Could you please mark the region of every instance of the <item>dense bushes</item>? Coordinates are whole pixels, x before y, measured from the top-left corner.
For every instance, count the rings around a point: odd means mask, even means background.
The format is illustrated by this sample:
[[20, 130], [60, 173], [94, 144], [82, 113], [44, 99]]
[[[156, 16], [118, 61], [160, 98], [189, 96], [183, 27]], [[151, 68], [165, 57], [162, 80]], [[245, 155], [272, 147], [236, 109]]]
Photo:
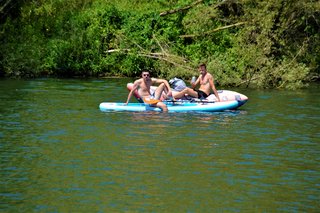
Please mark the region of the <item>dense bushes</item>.
[[320, 15], [320, 6], [316, 2], [295, 0], [289, 1], [253, 1], [249, 0], [237, 1], [230, 0], [220, 1], [211, 0], [197, 1], [186, 0], [176, 1], [150, 1], [142, 0], [133, 2], [128, 0], [114, 1], [72, 0], [68, 1], [52, 0], [32, 1], [25, 2], [19, 1], [22, 7], [15, 7], [11, 10], [3, 10], [1, 29], [0, 75], [20, 77], [55, 76], [137, 76], [144, 69], [153, 70], [156, 75], [169, 78], [175, 76], [186, 78], [196, 74], [196, 65], [201, 62], [206, 62], [210, 71], [214, 74], [219, 85], [246, 86], [296, 88], [300, 87], [310, 80], [319, 78], [320, 46]]

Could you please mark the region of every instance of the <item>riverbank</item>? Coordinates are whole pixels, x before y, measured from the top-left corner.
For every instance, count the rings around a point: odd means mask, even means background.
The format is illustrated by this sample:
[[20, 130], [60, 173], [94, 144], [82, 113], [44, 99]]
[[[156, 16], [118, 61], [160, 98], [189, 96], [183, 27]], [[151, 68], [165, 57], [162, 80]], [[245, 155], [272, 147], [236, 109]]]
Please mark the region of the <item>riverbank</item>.
[[249, 87], [253, 84], [260, 88], [277, 88], [292, 89], [304, 87], [304, 83], [317, 76], [319, 80], [320, 49], [319, 28], [320, 18], [317, 14], [320, 9], [316, 2], [294, 2], [290, 4], [275, 0], [257, 3], [226, 1], [180, 1], [176, 3], [160, 1], [139, 1], [133, 6], [131, 1], [125, 0], [106, 2], [102, 0], [70, 1], [15, 1], [9, 0], [3, 8], [0, 25], [1, 29], [0, 76], [30, 78], [45, 76], [73, 77], [78, 76], [85, 77], [114, 76], [137, 77], [144, 68], [154, 72], [154, 76], [160, 76], [166, 78], [178, 77], [187, 79], [195, 75], [198, 64], [203, 62], [207, 63], [208, 70], [213, 73], [219, 85], [229, 87], [244, 85]]

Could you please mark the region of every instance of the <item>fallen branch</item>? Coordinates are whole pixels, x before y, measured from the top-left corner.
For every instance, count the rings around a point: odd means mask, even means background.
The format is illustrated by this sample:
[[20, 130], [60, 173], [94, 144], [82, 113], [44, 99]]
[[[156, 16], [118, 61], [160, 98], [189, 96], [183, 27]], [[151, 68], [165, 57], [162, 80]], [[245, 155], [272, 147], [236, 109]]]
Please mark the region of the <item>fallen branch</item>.
[[[168, 53], [165, 47], [164, 48], [154, 34], [153, 37], [159, 47], [160, 51], [161, 52], [151, 52], [147, 50], [134, 41], [130, 40], [131, 43], [139, 49], [132, 49], [126, 48], [120, 49], [122, 48], [111, 49], [104, 51], [107, 53], [114, 53], [116, 52], [124, 54], [133, 55], [144, 57], [152, 58], [164, 61], [173, 65], [194, 71], [194, 70], [195, 69], [190, 66], [188, 66], [188, 60], [182, 56], [171, 54]], [[125, 39], [127, 38], [124, 36], [120, 36]]]
[[2, 6], [0, 9], [0, 13], [3, 13], [6, 7], [10, 4], [12, 0], [7, 0]]
[[[171, 10], [163, 12], [160, 13], [160, 16], [165, 16], [167, 15], [176, 13], [182, 11], [187, 10], [199, 4], [204, 2], [204, 0], [200, 0], [196, 1], [189, 5], [181, 8]], [[225, 0], [222, 1], [214, 6], [213, 8], [216, 8], [221, 5], [225, 3], [227, 1]], [[209, 5], [211, 5], [210, 3]]]
[[[146, 54], [153, 57], [163, 57], [161, 58], [167, 57], [176, 58], [176, 59], [181, 61], [185, 63], [187, 63], [188, 60], [180, 56], [179, 56], [165, 53], [159, 52], [161, 53], [144, 53], [142, 54]], [[130, 49], [112, 49], [104, 51], [107, 53], [111, 53], [118, 52], [127, 53], [131, 51]]]
[[155, 39], [155, 41], [156, 41], [158, 45], [161, 49], [164, 54], [167, 54], [163, 47], [161, 46], [159, 41], [158, 40], [155, 35], [153, 35], [153, 39]]
[[104, 52], [108, 53], [119, 52], [128, 52], [131, 50], [129, 49], [111, 49]]
[[189, 61], [183, 57], [179, 56], [166, 53], [165, 54], [163, 53], [148, 53], [151, 55], [166, 57], [174, 58], [183, 62], [186, 63]]
[[200, 36], [203, 36], [213, 33], [226, 29], [242, 25], [246, 24], [248, 22], [241, 22], [237, 23], [230, 25], [225, 26], [214, 29], [200, 34], [196, 34], [184, 35], [178, 36], [181, 38], [192, 38]]
[[159, 55], [155, 55], [151, 53], [152, 54], [137, 54], [140, 56], [151, 58], [162, 60], [174, 65], [178, 67], [180, 67], [190, 70], [194, 71], [194, 68], [187, 66], [183, 65], [179, 63], [169, 59], [170, 58], [162, 57]]
[[[182, 64], [182, 62], [187, 64], [187, 60], [184, 58], [183, 57], [165, 53], [154, 53], [138, 52], [139, 53], [134, 52], [134, 53], [129, 49], [109, 49], [111, 50], [107, 50], [106, 53], [110, 53], [119, 52], [126, 54], [132, 54], [144, 57], [152, 58], [160, 60], [165, 61], [176, 66], [184, 68], [190, 70], [194, 70], [194, 68]], [[179, 60], [177, 61], [174, 60]]]

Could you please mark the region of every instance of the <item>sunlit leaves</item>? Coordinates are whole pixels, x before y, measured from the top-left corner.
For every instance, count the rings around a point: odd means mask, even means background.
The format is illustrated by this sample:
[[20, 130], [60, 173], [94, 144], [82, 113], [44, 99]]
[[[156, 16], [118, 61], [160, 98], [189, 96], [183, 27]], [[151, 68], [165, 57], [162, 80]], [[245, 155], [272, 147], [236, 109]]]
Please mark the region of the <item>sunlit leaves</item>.
[[164, 1], [94, 0], [31, 0], [26, 2], [21, 9], [14, 8], [21, 15], [13, 16], [1, 25], [1, 43], [0, 68], [9, 76], [19, 72], [19, 76], [36, 76], [44, 73], [70, 76], [113, 75], [137, 76], [142, 69], [149, 69], [164, 77], [178, 75], [189, 79], [198, 63], [207, 62], [209, 70], [220, 85], [291, 88], [300, 87], [305, 80], [314, 79], [319, 75], [320, 54], [319, 41], [320, 5], [315, 1], [243, 0], [239, 1], [233, 0], [174, 0]]

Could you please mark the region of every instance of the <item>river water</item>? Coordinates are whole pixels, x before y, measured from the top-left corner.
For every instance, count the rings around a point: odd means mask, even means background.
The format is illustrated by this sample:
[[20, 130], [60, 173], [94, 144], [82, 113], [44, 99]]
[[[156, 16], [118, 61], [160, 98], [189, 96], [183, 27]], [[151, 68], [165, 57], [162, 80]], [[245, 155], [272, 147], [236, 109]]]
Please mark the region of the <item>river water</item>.
[[124, 102], [127, 96], [126, 83], [133, 79], [102, 79], [79, 80], [57, 79], [13, 80], [4, 79], [0, 81], [0, 143], [1, 156], [0, 179], [1, 183], [0, 198], [0, 212], [7, 212], [318, 212], [320, 208], [320, 135], [319, 131], [320, 111], [320, 85], [316, 84], [307, 89], [295, 91], [269, 90], [231, 89], [249, 96], [249, 101], [237, 111], [217, 113], [103, 112], [98, 109], [100, 101]]

